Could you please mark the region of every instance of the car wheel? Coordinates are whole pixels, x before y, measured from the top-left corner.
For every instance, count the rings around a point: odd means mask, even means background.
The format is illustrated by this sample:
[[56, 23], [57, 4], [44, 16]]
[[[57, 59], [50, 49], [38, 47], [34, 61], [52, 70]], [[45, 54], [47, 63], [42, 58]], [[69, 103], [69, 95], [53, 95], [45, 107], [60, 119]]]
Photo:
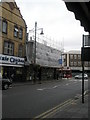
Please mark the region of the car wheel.
[[9, 88], [9, 85], [7, 83], [3, 85], [3, 89], [5, 90]]

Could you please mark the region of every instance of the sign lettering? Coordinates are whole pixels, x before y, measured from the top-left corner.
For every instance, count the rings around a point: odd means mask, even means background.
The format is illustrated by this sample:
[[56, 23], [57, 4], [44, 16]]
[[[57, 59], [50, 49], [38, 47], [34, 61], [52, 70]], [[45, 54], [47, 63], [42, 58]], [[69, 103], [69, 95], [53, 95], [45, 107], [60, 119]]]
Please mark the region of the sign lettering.
[[13, 56], [9, 56], [0, 54], [0, 63], [10, 64], [14, 65], [12, 64], [17, 65], [24, 65], [24, 58], [17, 57]]

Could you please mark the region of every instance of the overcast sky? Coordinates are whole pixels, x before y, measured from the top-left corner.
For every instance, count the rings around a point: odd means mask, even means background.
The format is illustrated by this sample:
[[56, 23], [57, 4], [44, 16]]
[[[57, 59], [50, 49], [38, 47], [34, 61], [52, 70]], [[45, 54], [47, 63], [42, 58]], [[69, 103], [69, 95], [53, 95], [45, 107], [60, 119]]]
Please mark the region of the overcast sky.
[[[80, 50], [82, 43], [82, 34], [88, 34], [84, 32], [84, 28], [80, 26], [80, 21], [76, 20], [73, 12], [68, 11], [66, 7], [64, 2], [61, 0], [24, 0], [26, 1], [19, 0], [15, 0], [17, 4], [20, 9], [21, 13], [23, 17], [26, 22], [28, 29], [29, 30], [33, 29], [35, 25], [35, 21], [37, 21], [37, 26], [44, 29], [44, 36], [51, 39], [52, 40], [52, 44], [55, 43], [57, 44], [57, 47], [61, 46], [61, 42], [62, 44], [63, 42], [65, 51], [74, 50]], [[49, 41], [48, 39], [47, 42]]]

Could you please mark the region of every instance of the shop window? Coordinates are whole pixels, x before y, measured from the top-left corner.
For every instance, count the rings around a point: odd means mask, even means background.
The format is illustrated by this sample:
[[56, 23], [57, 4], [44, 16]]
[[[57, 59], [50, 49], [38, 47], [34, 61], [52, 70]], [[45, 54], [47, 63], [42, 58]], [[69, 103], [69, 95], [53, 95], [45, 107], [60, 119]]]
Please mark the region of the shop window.
[[23, 46], [21, 45], [19, 45], [18, 54], [19, 57], [22, 57], [23, 55]]
[[15, 24], [14, 29], [14, 37], [18, 37], [18, 28]]
[[4, 45], [4, 54], [10, 55], [14, 55], [14, 44], [10, 42], [6, 42], [5, 40]]
[[7, 34], [7, 21], [5, 20], [3, 20], [2, 25], [2, 32], [6, 34]]
[[19, 33], [19, 39], [22, 39], [23, 37], [23, 30], [24, 29], [20, 28]]

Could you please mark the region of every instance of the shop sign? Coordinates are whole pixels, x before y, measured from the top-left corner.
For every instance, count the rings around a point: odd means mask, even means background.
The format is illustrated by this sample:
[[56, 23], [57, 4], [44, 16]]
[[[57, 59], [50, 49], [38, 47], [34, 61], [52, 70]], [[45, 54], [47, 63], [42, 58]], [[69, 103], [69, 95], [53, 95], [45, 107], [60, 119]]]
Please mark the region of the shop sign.
[[0, 63], [5, 64], [20, 65], [24, 65], [24, 58], [17, 57], [5, 55], [0, 54]]
[[62, 59], [59, 59], [59, 64], [63, 65], [62, 64]]

